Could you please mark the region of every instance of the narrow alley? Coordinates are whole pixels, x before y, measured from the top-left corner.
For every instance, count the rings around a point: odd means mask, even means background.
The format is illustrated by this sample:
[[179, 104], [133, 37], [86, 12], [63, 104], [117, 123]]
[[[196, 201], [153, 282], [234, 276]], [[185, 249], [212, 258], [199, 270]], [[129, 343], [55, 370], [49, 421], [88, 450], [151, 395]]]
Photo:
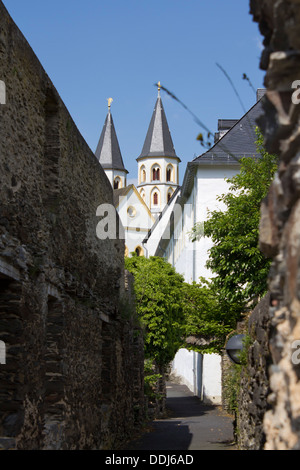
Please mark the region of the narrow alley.
[[141, 437], [131, 442], [126, 446], [126, 450], [236, 450], [234, 442], [233, 431], [233, 419], [222, 411], [221, 407], [217, 406], [203, 404], [198, 397], [194, 396], [185, 385], [181, 385], [169, 382], [167, 385], [167, 402], [168, 418], [155, 420], [148, 431], [144, 433]]

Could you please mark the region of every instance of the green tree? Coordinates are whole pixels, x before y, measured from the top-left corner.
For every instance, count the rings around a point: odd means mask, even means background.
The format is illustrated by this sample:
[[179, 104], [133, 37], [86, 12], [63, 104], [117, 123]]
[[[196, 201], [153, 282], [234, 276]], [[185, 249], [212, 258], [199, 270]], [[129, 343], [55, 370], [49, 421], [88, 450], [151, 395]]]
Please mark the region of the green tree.
[[178, 274], [172, 266], [163, 259], [158, 257], [151, 257], [148, 259], [144, 257], [133, 256], [125, 259], [125, 268], [134, 275], [134, 288], [135, 292], [137, 313], [145, 329], [145, 358], [154, 360], [156, 364], [162, 367], [166, 366], [174, 357], [177, 351], [182, 344], [184, 332], [183, 290], [184, 280], [182, 276]]
[[213, 283], [201, 278], [199, 283], [185, 284], [183, 289], [185, 312], [185, 338], [193, 337], [193, 344], [187, 343], [186, 347], [201, 353], [219, 353], [224, 346], [225, 339], [227, 335], [234, 328], [235, 324], [224, 305]]
[[[259, 251], [259, 231], [260, 207], [262, 200], [266, 195], [277, 168], [277, 157], [266, 152], [263, 146], [263, 137], [257, 129], [257, 149], [261, 157], [256, 159], [248, 158], [241, 158], [241, 164], [240, 173], [227, 180], [230, 184], [230, 191], [218, 198], [226, 205], [225, 211], [212, 211], [208, 219], [201, 228], [205, 237], [211, 237], [214, 245], [210, 250], [207, 266], [216, 275], [211, 281], [214, 289], [218, 294], [223, 304], [227, 304], [232, 316], [237, 318], [243, 310], [253, 308], [258, 298], [266, 293], [267, 287], [267, 278], [271, 262]], [[199, 224], [194, 227], [193, 232], [194, 240], [199, 234]]]

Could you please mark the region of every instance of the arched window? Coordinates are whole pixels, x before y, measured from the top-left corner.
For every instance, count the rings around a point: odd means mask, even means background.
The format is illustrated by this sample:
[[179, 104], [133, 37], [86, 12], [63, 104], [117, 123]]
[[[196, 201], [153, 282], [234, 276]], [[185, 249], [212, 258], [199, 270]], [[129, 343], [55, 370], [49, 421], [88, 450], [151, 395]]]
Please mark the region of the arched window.
[[173, 190], [172, 188], [169, 188], [167, 195], [167, 202], [169, 202], [172, 196], [174, 191]]
[[150, 206], [157, 209], [160, 206], [161, 202], [161, 195], [159, 189], [156, 187], [155, 186], [151, 192], [150, 199]]
[[169, 163], [166, 169], [166, 181], [169, 182], [175, 182], [175, 169], [173, 165]]
[[155, 181], [160, 181], [160, 167], [158, 165], [154, 165], [152, 168], [152, 180]]
[[137, 246], [134, 251], [136, 251], [134, 252], [138, 255], [136, 256], [144, 256], [144, 252], [142, 248], [140, 247], [142, 246]]
[[140, 192], [140, 194], [143, 200], [145, 200], [146, 194], [145, 196], [145, 191], [142, 189]]
[[117, 176], [114, 180], [114, 189], [120, 189], [122, 187], [122, 183], [120, 177]]
[[142, 183], [146, 182], [146, 169], [144, 165], [143, 165], [140, 170], [140, 182]]
[[140, 247], [138, 247], [135, 249], [135, 253], [139, 256], [140, 256]]

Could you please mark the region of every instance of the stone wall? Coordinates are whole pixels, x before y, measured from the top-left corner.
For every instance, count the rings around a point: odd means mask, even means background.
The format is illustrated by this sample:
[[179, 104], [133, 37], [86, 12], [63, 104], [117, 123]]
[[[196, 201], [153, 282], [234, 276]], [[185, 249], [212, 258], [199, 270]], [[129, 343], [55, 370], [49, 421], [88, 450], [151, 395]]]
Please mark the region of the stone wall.
[[267, 151], [278, 154], [280, 159], [278, 173], [266, 199], [263, 203], [260, 232], [260, 245], [265, 254], [273, 258], [269, 281], [270, 299], [269, 311], [271, 322], [269, 337], [272, 365], [269, 369], [270, 377], [270, 392], [268, 396], [269, 409], [264, 415], [264, 431], [266, 435], [265, 449], [277, 450], [300, 449], [300, 367], [297, 352], [299, 348], [300, 328], [300, 211], [300, 116], [299, 95], [295, 81], [300, 80], [300, 0], [250, 0], [251, 12], [264, 37], [264, 48], [261, 61], [261, 68], [266, 70], [265, 83], [267, 91], [264, 101], [264, 116], [260, 123], [265, 139], [265, 144]]
[[113, 202], [112, 189], [99, 163], [81, 136], [53, 85], [27, 42], [10, 17], [0, 0], [0, 80], [6, 84], [6, 104], [0, 104], [0, 339], [6, 346], [6, 364], [0, 364], [0, 447], [24, 449], [96, 449], [111, 448], [127, 436], [143, 416], [143, 344], [141, 332], [135, 318], [130, 289], [130, 279], [125, 284], [124, 267], [124, 240], [99, 240], [96, 235], [97, 218], [96, 211], [100, 204]]
[[236, 422], [236, 433], [239, 450], [263, 450], [266, 439], [263, 424], [264, 416], [269, 407], [268, 401], [269, 391], [269, 368], [272, 363], [269, 348], [269, 336], [271, 325], [269, 312], [270, 296], [268, 293], [252, 312], [243, 331], [245, 335], [246, 366], [241, 367], [239, 392], [237, 397], [238, 411]]

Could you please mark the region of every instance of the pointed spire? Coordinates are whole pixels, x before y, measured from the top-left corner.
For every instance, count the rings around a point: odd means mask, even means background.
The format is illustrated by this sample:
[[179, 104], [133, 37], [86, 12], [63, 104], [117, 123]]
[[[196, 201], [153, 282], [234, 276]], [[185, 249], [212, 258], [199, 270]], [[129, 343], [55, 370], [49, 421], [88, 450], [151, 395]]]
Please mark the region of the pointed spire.
[[108, 101], [108, 112], [103, 128], [98, 144], [95, 154], [100, 163], [104, 169], [112, 169], [124, 171], [128, 173], [124, 165], [118, 141], [113, 120], [111, 113], [111, 104], [114, 99], [110, 98], [106, 101]]
[[160, 90], [161, 86], [159, 81], [158, 84], [158, 95], [157, 99], [148, 130], [142, 151], [138, 158], [154, 156], [177, 157], [168, 125], [160, 94]]

